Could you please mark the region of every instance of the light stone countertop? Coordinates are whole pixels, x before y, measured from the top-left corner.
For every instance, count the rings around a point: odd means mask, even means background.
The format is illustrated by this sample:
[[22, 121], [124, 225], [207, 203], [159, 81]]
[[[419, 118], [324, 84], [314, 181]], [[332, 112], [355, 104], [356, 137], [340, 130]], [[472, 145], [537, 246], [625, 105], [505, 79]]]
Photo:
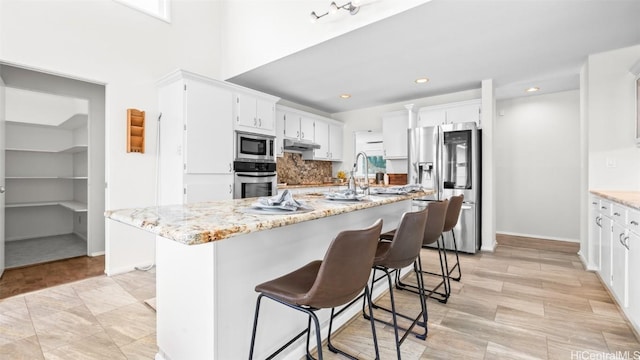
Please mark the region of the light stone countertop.
[[601, 197], [627, 206], [636, 209], [640, 210], [640, 191], [629, 191], [607, 190], [591, 190], [590, 192], [593, 194]]
[[306, 205], [314, 209], [307, 212], [295, 213], [259, 214], [251, 213], [250, 205], [258, 200], [254, 198], [227, 200], [180, 205], [157, 206], [144, 208], [113, 210], [106, 211], [104, 217], [139, 228], [186, 245], [195, 245], [224, 239], [239, 235], [293, 224], [368, 208], [421, 197], [434, 193], [429, 191], [411, 193], [407, 195], [369, 195], [362, 201], [334, 201], [325, 199], [323, 195], [317, 194], [305, 194], [295, 195], [295, 199], [304, 201]]

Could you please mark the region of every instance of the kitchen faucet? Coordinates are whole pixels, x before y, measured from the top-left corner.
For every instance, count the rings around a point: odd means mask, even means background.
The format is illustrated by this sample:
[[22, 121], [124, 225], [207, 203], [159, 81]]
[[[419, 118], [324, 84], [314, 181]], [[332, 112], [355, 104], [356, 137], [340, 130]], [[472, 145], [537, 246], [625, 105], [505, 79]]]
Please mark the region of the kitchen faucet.
[[365, 169], [364, 178], [364, 185], [359, 186], [363, 189], [363, 190], [365, 194], [369, 195], [368, 171], [369, 161], [367, 156], [365, 152], [364, 151], [360, 151], [356, 156], [352, 172], [355, 173], [358, 169], [358, 161], [361, 156], [363, 157], [365, 166], [364, 171]]

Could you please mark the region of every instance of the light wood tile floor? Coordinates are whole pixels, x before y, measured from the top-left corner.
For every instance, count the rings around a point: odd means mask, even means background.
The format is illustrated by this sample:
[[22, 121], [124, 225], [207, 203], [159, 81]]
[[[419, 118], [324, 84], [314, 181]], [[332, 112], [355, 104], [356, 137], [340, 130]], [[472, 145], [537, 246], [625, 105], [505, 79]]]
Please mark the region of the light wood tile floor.
[[[629, 351], [630, 359], [640, 354], [640, 345], [630, 327], [595, 274], [584, 270], [576, 254], [500, 245], [495, 252], [461, 256], [463, 278], [460, 283], [453, 282], [453, 294], [447, 305], [429, 300], [429, 335], [425, 341], [410, 336], [402, 347], [403, 359], [581, 359], [592, 354], [598, 358], [621, 351]], [[136, 271], [112, 277], [100, 276], [0, 300], [0, 359], [153, 359], [157, 349], [155, 339], [155, 313], [143, 301], [155, 297], [155, 273]], [[336, 344], [356, 354], [361, 358], [374, 358], [368, 322], [358, 316], [335, 336]], [[383, 359], [395, 359], [392, 328], [378, 324], [377, 328]], [[416, 295], [396, 290], [397, 305], [407, 314], [419, 313], [419, 305]], [[433, 250], [422, 250], [423, 266], [436, 270], [436, 254]], [[344, 359], [329, 352], [325, 345], [324, 354], [326, 359]], [[388, 294], [375, 302], [388, 305]]]

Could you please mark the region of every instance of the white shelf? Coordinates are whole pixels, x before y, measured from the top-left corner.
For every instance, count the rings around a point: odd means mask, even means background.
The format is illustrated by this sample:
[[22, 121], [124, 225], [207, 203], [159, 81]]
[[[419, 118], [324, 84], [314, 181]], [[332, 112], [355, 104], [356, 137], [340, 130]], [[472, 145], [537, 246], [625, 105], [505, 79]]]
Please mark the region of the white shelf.
[[66, 179], [75, 180], [86, 180], [89, 178], [86, 176], [6, 176], [5, 179], [10, 180], [38, 180], [59, 179], [63, 179], [68, 180]]
[[4, 149], [7, 151], [22, 152], [27, 152], [50, 153], [76, 153], [88, 150], [88, 145], [75, 145], [70, 147], [62, 149], [57, 150], [53, 149], [40, 149], [18, 148], [8, 148]]
[[18, 203], [9, 203], [5, 204], [5, 208], [20, 208], [31, 207], [54, 206], [61, 206], [75, 212], [87, 212], [87, 204], [75, 201], [53, 201], [51, 202], [40, 202]]

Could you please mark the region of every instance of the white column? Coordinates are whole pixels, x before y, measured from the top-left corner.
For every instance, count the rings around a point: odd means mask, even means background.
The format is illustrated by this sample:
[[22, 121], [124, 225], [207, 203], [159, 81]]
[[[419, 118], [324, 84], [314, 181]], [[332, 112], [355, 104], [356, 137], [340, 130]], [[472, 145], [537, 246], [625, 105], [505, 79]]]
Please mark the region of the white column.
[[496, 246], [495, 231], [496, 224], [495, 217], [495, 205], [496, 201], [495, 192], [494, 141], [493, 143], [495, 124], [495, 103], [494, 85], [492, 79], [487, 79], [482, 81], [482, 87], [481, 92], [482, 96], [481, 113], [482, 135], [482, 196], [481, 213], [482, 233], [481, 231], [482, 245], [481, 250], [493, 252]]

